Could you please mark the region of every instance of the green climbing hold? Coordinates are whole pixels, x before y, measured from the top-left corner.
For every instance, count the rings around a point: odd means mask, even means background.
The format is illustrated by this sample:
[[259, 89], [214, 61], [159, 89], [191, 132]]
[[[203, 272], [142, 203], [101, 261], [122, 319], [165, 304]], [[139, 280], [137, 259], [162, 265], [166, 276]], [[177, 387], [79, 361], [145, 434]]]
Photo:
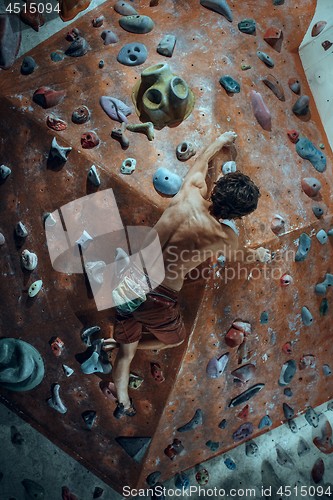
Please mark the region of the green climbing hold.
[[251, 69], [251, 65], [246, 64], [242, 64], [241, 66], [241, 70], [243, 70], [243, 71]]
[[220, 78], [219, 82], [226, 91], [230, 93], [239, 93], [240, 91], [240, 84], [230, 76], [229, 75], [225, 75]]

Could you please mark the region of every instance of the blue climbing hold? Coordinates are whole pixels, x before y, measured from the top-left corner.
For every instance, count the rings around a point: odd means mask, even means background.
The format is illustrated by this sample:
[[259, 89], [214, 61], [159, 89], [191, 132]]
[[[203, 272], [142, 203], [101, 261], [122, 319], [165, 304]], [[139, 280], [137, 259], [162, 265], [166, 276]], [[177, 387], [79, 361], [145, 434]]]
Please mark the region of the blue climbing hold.
[[258, 427], [259, 429], [263, 429], [265, 427], [270, 427], [272, 425], [272, 421], [269, 416], [270, 415], [265, 415], [260, 421]]
[[328, 236], [326, 232], [322, 229], [316, 234], [316, 237], [321, 244], [324, 244], [328, 242]]
[[311, 239], [306, 233], [302, 233], [299, 238], [299, 246], [296, 253], [295, 257], [295, 261], [297, 262], [304, 261], [306, 258], [311, 247]]
[[302, 309], [301, 314], [302, 320], [305, 326], [309, 326], [311, 325], [313, 321], [313, 317], [311, 313], [308, 308], [304, 306]]
[[236, 463], [229, 457], [227, 457], [224, 461], [224, 463], [229, 470], [235, 470], [236, 468]]
[[163, 167], [159, 167], [161, 168], [157, 169], [153, 176], [153, 183], [156, 190], [163, 194], [168, 195], [175, 195], [179, 190], [182, 184], [182, 180], [180, 176]]
[[228, 75], [224, 75], [226, 76], [222, 76], [219, 80], [219, 82], [221, 85], [227, 92], [232, 93], [239, 93], [240, 91], [240, 84], [234, 79], [230, 76]]
[[301, 137], [296, 144], [296, 151], [300, 157], [306, 159], [310, 161], [315, 169], [319, 172], [324, 172], [326, 168], [326, 158], [322, 151], [318, 150], [313, 144], [310, 140], [305, 137]]
[[267, 324], [269, 320], [269, 315], [267, 311], [265, 311], [261, 313], [260, 319], [260, 323], [263, 324]]
[[319, 294], [320, 295], [325, 295], [327, 291], [327, 287], [329, 287], [333, 286], [333, 274], [326, 273], [324, 281], [320, 283], [315, 286], [315, 293]]
[[175, 477], [175, 484], [176, 488], [181, 489], [183, 489], [183, 487], [186, 491], [189, 487], [190, 483], [188, 476], [183, 472], [179, 472], [181, 473], [177, 473]]

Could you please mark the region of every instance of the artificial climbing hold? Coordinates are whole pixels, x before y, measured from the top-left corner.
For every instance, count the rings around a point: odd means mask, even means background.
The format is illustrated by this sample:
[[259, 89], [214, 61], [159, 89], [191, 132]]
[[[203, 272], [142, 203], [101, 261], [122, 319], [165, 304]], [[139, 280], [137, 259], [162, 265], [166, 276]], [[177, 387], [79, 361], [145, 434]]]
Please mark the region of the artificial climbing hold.
[[42, 500], [45, 498], [45, 491], [43, 487], [39, 484], [32, 480], [28, 479], [23, 479], [22, 484], [29, 499]]
[[305, 260], [310, 250], [311, 246], [311, 239], [306, 233], [302, 233], [299, 238], [299, 243], [297, 251], [295, 255], [295, 262], [299, 262]]
[[215, 441], [209, 440], [205, 443], [206, 445], [210, 450], [214, 452], [217, 451], [220, 445], [220, 443]]
[[319, 416], [312, 407], [309, 407], [304, 414], [305, 418], [309, 424], [315, 428], [318, 427], [319, 421]]
[[105, 19], [103, 15], [99, 16], [98, 17], [93, 19], [92, 22], [92, 26], [95, 27], [101, 27], [103, 24]]
[[295, 360], [289, 360], [282, 366], [281, 370], [279, 380], [278, 382], [280, 386], [285, 386], [289, 385], [289, 384], [293, 378], [296, 372], [297, 366]]
[[224, 461], [224, 463], [229, 470], [235, 470], [236, 468], [236, 464], [232, 458], [230, 457], [226, 457]]
[[153, 176], [153, 183], [156, 190], [163, 194], [168, 195], [175, 195], [180, 189], [182, 184], [182, 180], [180, 176], [164, 167], [159, 167], [161, 168], [157, 169]]
[[183, 472], [179, 472], [181, 473], [177, 473], [175, 477], [175, 486], [180, 490], [185, 491], [189, 488], [190, 484], [190, 482], [188, 476]]
[[80, 140], [82, 148], [87, 149], [91, 149], [97, 146], [100, 142], [100, 140], [97, 134], [93, 131], [88, 131], [90, 132], [83, 133]]
[[157, 52], [162, 55], [168, 57], [172, 57], [174, 49], [176, 42], [176, 36], [171, 34], [165, 34], [159, 43], [157, 47]]
[[248, 34], [255, 34], [256, 30], [256, 24], [255, 20], [248, 18], [250, 19], [245, 19], [239, 22], [238, 25], [238, 29], [242, 32]]
[[296, 78], [290, 78], [288, 81], [288, 85], [291, 90], [296, 94], [298, 94], [300, 93], [301, 87], [299, 80]]
[[228, 420], [224, 419], [218, 424], [218, 427], [221, 429], [225, 429], [227, 426], [227, 421]]
[[208, 469], [206, 469], [200, 465], [197, 465], [195, 468], [196, 473], [195, 474], [195, 478], [198, 484], [200, 485], [204, 485], [208, 484], [209, 480], [209, 474], [207, 470]]
[[288, 397], [292, 397], [293, 393], [291, 389], [287, 387], [287, 388], [284, 389], [284, 395]]
[[301, 315], [303, 323], [305, 326], [309, 326], [311, 325], [313, 321], [313, 317], [311, 313], [308, 308], [304, 306], [301, 311]]
[[328, 300], [325, 298], [323, 298], [320, 305], [319, 310], [320, 311], [320, 315], [323, 316], [327, 315], [328, 309], [329, 309], [328, 304]]
[[157, 482], [158, 482], [161, 475], [161, 472], [159, 471], [155, 471], [151, 473], [146, 477], [146, 482], [148, 485], [149, 486], [155, 486]]
[[14, 63], [20, 47], [21, 41], [21, 25], [19, 17], [15, 15], [11, 14], [6, 14], [2, 13], [0, 16], [0, 68], [5, 69], [9, 69]]
[[326, 158], [322, 151], [318, 150], [313, 144], [310, 140], [305, 137], [301, 137], [296, 144], [296, 151], [302, 159], [303, 158], [309, 160], [317, 171], [321, 173], [325, 171], [326, 167]]
[[22, 251], [21, 257], [21, 261], [23, 268], [29, 271], [30, 271], [34, 270], [37, 266], [38, 262], [38, 258], [36, 254], [26, 249]]
[[287, 452], [278, 444], [276, 444], [277, 461], [280, 465], [290, 469], [294, 469], [295, 465], [293, 461]]
[[243, 343], [244, 337], [244, 333], [239, 330], [235, 328], [230, 328], [225, 336], [225, 343], [230, 347], [236, 347]]
[[120, 0], [116, 2], [114, 6], [114, 10], [118, 13], [124, 16], [132, 16], [137, 14], [137, 12], [135, 8], [130, 4], [127, 2], [123, 0]]
[[176, 149], [176, 155], [178, 160], [182, 161], [186, 161], [190, 158], [196, 154], [196, 150], [194, 146], [191, 142], [187, 141], [184, 141], [179, 144], [178, 145]]
[[51, 341], [49, 342], [52, 350], [53, 354], [57, 357], [61, 356], [62, 352], [64, 349], [64, 342], [58, 337], [52, 337]]
[[153, 377], [156, 382], [161, 383], [165, 381], [165, 378], [162, 370], [160, 365], [159, 364], [155, 362], [156, 363], [151, 363], [151, 373]]
[[99, 333], [100, 331], [101, 330], [99, 326], [93, 326], [84, 329], [81, 334], [81, 338], [84, 343], [88, 346], [90, 346], [92, 345], [91, 340], [91, 336], [95, 334], [95, 333]]
[[225, 175], [229, 173], [234, 172], [237, 170], [236, 162], [234, 161], [226, 161], [222, 166], [222, 173]]
[[319, 21], [314, 24], [314, 25], [311, 32], [311, 36], [314, 37], [318, 36], [323, 30], [326, 27], [327, 23], [326, 21]]
[[33, 101], [45, 109], [55, 106], [61, 102], [65, 98], [66, 92], [61, 90], [59, 91], [54, 90], [48, 87], [43, 86], [39, 88], [34, 92], [33, 97]]
[[148, 56], [148, 52], [146, 47], [144, 44], [137, 42], [131, 42], [131, 43], [124, 45], [120, 50], [117, 56], [117, 61], [122, 64], [129, 66], [135, 66], [143, 64], [146, 60]]
[[316, 366], [316, 360], [315, 356], [314, 356], [310, 354], [306, 355], [303, 355], [300, 360], [299, 365], [299, 369], [302, 370], [306, 369], [307, 368], [315, 368]]
[[301, 96], [300, 96], [292, 108], [292, 112], [297, 116], [306, 116], [309, 112], [309, 97], [305, 95]]
[[285, 97], [283, 89], [280, 83], [279, 82], [273, 75], [270, 74], [268, 75], [262, 79], [263, 83], [269, 88], [280, 101], [285, 101]]
[[230, 22], [232, 22], [233, 18], [231, 10], [226, 0], [200, 0], [200, 4], [205, 7], [218, 13], [222, 15]]
[[58, 384], [54, 384], [51, 389], [51, 398], [48, 399], [47, 402], [50, 407], [62, 414], [65, 414], [67, 411], [67, 409], [60, 397], [59, 390], [60, 392], [60, 385]]
[[241, 419], [247, 419], [249, 415], [250, 410], [249, 405], [246, 405], [236, 416]]
[[283, 412], [286, 419], [289, 420], [294, 416], [294, 412], [293, 408], [288, 405], [287, 403], [283, 403]]
[[280, 281], [281, 286], [285, 287], [290, 285], [291, 284], [293, 280], [291, 276], [285, 273], [285, 274], [281, 276]]
[[108, 45], [113, 44], [118, 42], [119, 40], [118, 36], [112, 31], [110, 30], [104, 30], [101, 34], [101, 38], [103, 39], [104, 43], [104, 45]]
[[331, 41], [327, 40], [326, 40], [321, 43], [323, 44], [321, 44], [325, 51], [327, 51], [333, 44]]
[[229, 93], [239, 93], [240, 91], [240, 84], [234, 79], [230, 76], [228, 75], [224, 75], [226, 76], [222, 76], [219, 80], [219, 82], [225, 90]]
[[332, 428], [329, 421], [325, 418], [325, 421], [320, 430], [321, 431], [321, 435], [314, 438], [313, 442], [318, 449], [323, 453], [327, 454], [331, 454], [333, 451]]
[[67, 123], [56, 116], [52, 114], [47, 116], [46, 123], [48, 127], [56, 131], [61, 131], [66, 129], [67, 127]]
[[267, 311], [263, 311], [261, 314], [260, 319], [260, 323], [263, 324], [267, 324], [269, 320], [269, 313]]
[[317, 218], [321, 218], [324, 215], [326, 207], [319, 205], [315, 205], [311, 207], [314, 214]]
[[26, 56], [23, 60], [21, 66], [21, 74], [26, 75], [32, 74], [36, 67], [36, 63], [34, 59], [30, 56]]
[[320, 229], [316, 235], [317, 240], [322, 244], [326, 244], [328, 241], [328, 236], [326, 232], [322, 229], [321, 230]]
[[247, 441], [245, 445], [245, 452], [247, 456], [254, 456], [257, 454], [258, 450], [258, 445], [253, 441]]
[[132, 158], [126, 158], [122, 163], [120, 170], [122, 174], [131, 174], [135, 171], [136, 165], [136, 159]]
[[214, 378], [212, 379], [219, 378], [223, 373], [228, 363], [229, 357], [229, 353], [225, 353], [218, 358], [215, 357], [210, 360], [206, 368], [206, 373], [209, 378]]
[[90, 262], [85, 262], [84, 266], [87, 274], [87, 276], [90, 282], [96, 285], [102, 285], [104, 280], [104, 278], [103, 274], [106, 268], [106, 263], [103, 261], [94, 261]]
[[332, 371], [329, 365], [328, 364], [324, 364], [322, 367], [323, 374], [326, 376], [328, 376], [332, 374]]
[[82, 413], [82, 417], [88, 429], [91, 430], [96, 420], [97, 415], [95, 410], [88, 410]]
[[318, 458], [313, 466], [312, 471], [311, 469], [311, 474], [313, 481], [317, 484], [322, 480], [324, 473], [325, 469], [325, 465], [322, 459], [320, 458]]
[[265, 385], [266, 384], [260, 384], [260, 383], [251, 387], [231, 400], [228, 406], [230, 407], [234, 407], [239, 405], [247, 401], [257, 394], [258, 392], [262, 390]]
[[202, 425], [203, 421], [203, 416], [202, 411], [201, 409], [197, 409], [192, 419], [186, 424], [182, 426], [177, 429], [178, 432], [186, 432], [192, 430], [201, 425]]
[[119, 19], [119, 23], [122, 28], [127, 31], [132, 33], [141, 34], [149, 33], [154, 28], [154, 23], [149, 16], [141, 15], [133, 15], [131, 16], [126, 16]]
[[5, 238], [3, 234], [1, 232], [0, 235], [0, 246], [3, 246], [5, 243]]
[[64, 364], [62, 366], [64, 373], [67, 376], [65, 377], [70, 377], [74, 372], [74, 370], [68, 366]]
[[105, 65], [104, 60], [100, 60], [98, 66], [101, 70], [104, 66]]
[[117, 400], [117, 395], [115, 386], [113, 382], [111, 382], [101, 381], [99, 385], [102, 392], [108, 399], [114, 402], [118, 401]]
[[126, 129], [126, 123], [124, 122], [123, 121], [120, 128], [114, 128], [111, 133], [111, 137], [117, 140], [120, 144], [123, 150], [127, 149], [129, 146], [129, 140], [125, 133]]
[[114, 438], [117, 442], [134, 461], [138, 463], [142, 462], [142, 461], [151, 441], [150, 437], [126, 437], [121, 436]]
[[269, 27], [271, 28], [268, 28], [263, 36], [263, 39], [274, 49], [278, 52], [282, 51], [281, 50], [283, 38], [283, 33], [281, 29], [273, 27]]
[[92, 165], [88, 172], [88, 179], [95, 187], [99, 187], [101, 183], [100, 178], [95, 165]]
[[112, 368], [107, 353], [102, 349], [103, 345], [103, 339], [99, 339], [94, 341], [93, 341], [91, 346], [87, 349], [87, 354], [90, 355], [81, 365], [81, 369], [83, 373], [87, 374], [98, 373], [102, 373], [107, 374], [111, 372]]
[[282, 233], [285, 229], [285, 221], [283, 217], [277, 214], [275, 214], [273, 219], [271, 223], [271, 230], [272, 230], [274, 234], [278, 235]]
[[252, 107], [254, 115], [258, 122], [264, 130], [269, 131], [271, 130], [271, 114], [262, 97], [260, 93], [253, 90], [251, 92], [251, 99]]
[[263, 429], [265, 427], [270, 427], [272, 425], [272, 421], [269, 415], [265, 415], [260, 421], [258, 425], [259, 430], [260, 429]]
[[82, 105], [74, 109], [71, 119], [72, 119], [73, 123], [78, 124], [82, 124], [87, 122], [90, 118], [90, 113], [89, 109], [86, 106]]
[[24, 225], [21, 221], [16, 224], [15, 229], [16, 236], [20, 238], [26, 238], [28, 235], [28, 231], [25, 225]]
[[26, 0], [25, 6], [21, 9], [20, 16], [21, 20], [26, 24], [30, 26], [38, 33], [40, 27], [44, 25], [45, 21], [42, 14], [43, 10], [37, 8], [36, 10], [35, 4], [33, 0]]
[[256, 369], [255, 365], [254, 365], [250, 363], [242, 366], [232, 371], [231, 374], [234, 378], [235, 379], [240, 382], [245, 383], [252, 379], [255, 375]]
[[297, 433], [298, 429], [296, 422], [294, 419], [289, 419], [288, 422], [289, 429], [292, 431], [290, 432]]
[[37, 280], [31, 284], [28, 290], [28, 296], [31, 298], [35, 297], [39, 292], [41, 289], [43, 284], [42, 280]]
[[131, 108], [129, 107], [119, 99], [108, 96], [100, 96], [100, 104], [102, 108], [108, 116], [114, 120], [127, 123], [127, 117], [131, 112]]
[[55, 136], [52, 141], [51, 146], [49, 153], [49, 157], [52, 159], [56, 159], [63, 163], [67, 161], [69, 153], [71, 152], [72, 148], [73, 147], [68, 147], [60, 146], [57, 141]]
[[309, 452], [310, 452], [310, 448], [305, 440], [301, 437], [298, 444], [297, 451], [298, 456], [303, 456]]
[[296, 144], [298, 142], [299, 138], [299, 133], [294, 129], [290, 129], [292, 130], [288, 130], [287, 133], [288, 137], [292, 143]]
[[142, 133], [146, 135], [149, 141], [152, 141], [154, 138], [154, 124], [151, 122], [144, 122], [146, 123], [134, 124], [128, 124], [126, 125], [126, 129], [131, 131], [134, 132]]
[[3, 181], [4, 180], [11, 174], [11, 169], [5, 165], [1, 165], [0, 168], [0, 177]]
[[180, 440], [175, 438], [172, 444], [168, 445], [166, 449], [164, 451], [165, 455], [172, 460], [174, 460], [178, 454], [179, 455], [184, 454], [184, 447], [181, 442]]
[[52, 52], [51, 51], [50, 57], [53, 62], [57, 62], [62, 61], [65, 57], [65, 53], [61, 50], [57, 50]]
[[245, 422], [247, 423], [242, 424], [233, 434], [232, 436], [234, 441], [238, 442], [246, 438], [252, 434], [253, 432], [253, 424], [249, 422]]
[[144, 380], [143, 378], [137, 375], [130, 373], [128, 387], [132, 389], [137, 390], [142, 384]]
[[267, 54], [266, 53], [261, 51], [257, 51], [257, 55], [259, 59], [263, 62], [269, 67], [274, 67], [274, 62], [272, 58]]
[[77, 36], [72, 42], [65, 52], [66, 55], [72, 57], [80, 57], [86, 54], [90, 48], [90, 47], [86, 39], [81, 36]]

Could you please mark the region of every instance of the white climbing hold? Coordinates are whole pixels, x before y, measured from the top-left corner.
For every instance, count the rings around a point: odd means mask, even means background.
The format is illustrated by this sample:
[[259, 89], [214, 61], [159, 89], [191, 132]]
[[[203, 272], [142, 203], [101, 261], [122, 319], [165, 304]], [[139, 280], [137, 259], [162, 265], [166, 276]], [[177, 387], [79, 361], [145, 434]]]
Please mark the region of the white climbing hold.
[[68, 411], [66, 407], [62, 401], [59, 394], [60, 389], [60, 385], [59, 384], [55, 384], [52, 389], [52, 396], [47, 401], [48, 405], [55, 410], [62, 414], [64, 414]]

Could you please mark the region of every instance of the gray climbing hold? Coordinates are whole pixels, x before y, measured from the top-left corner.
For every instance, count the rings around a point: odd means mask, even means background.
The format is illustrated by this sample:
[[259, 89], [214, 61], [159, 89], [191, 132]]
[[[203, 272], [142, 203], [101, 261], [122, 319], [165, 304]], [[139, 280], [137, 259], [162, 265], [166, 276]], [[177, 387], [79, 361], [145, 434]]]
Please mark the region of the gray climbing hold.
[[44, 363], [38, 351], [33, 346], [22, 340], [10, 338], [0, 338], [0, 386], [12, 391], [28, 391], [40, 384], [44, 376]]
[[293, 461], [287, 452], [278, 444], [276, 444], [277, 462], [282, 466], [294, 470], [295, 466]]
[[156, 190], [163, 194], [168, 195], [173, 195], [177, 194], [180, 189], [182, 184], [182, 180], [180, 176], [163, 167], [159, 167], [161, 168], [157, 169], [153, 176], [153, 183]]
[[131, 174], [135, 171], [136, 165], [136, 159], [132, 158], [126, 158], [122, 163], [120, 170], [122, 174]]
[[305, 95], [303, 95], [298, 98], [296, 102], [292, 108], [292, 112], [297, 116], [305, 116], [308, 114], [309, 110], [309, 97]]
[[162, 55], [168, 57], [172, 57], [174, 49], [176, 42], [176, 36], [171, 34], [166, 34], [159, 43], [157, 47], [157, 52]]
[[297, 251], [295, 255], [295, 262], [299, 262], [305, 260], [310, 250], [311, 246], [311, 239], [306, 233], [302, 233], [299, 238], [299, 245]]
[[50, 158], [53, 159], [57, 158], [59, 160], [63, 162], [67, 162], [68, 156], [72, 149], [72, 147], [64, 147], [59, 145], [55, 137], [54, 137], [52, 141], [52, 142], [49, 154]]
[[112, 370], [112, 367], [109, 360], [107, 353], [102, 349], [103, 345], [103, 339], [99, 339], [92, 342], [92, 346], [88, 349], [89, 358], [84, 361], [81, 365], [81, 371], [86, 374], [99, 373], [109, 374]]
[[131, 113], [131, 108], [125, 104], [125, 103], [118, 99], [110, 96], [100, 96], [100, 104], [102, 108], [108, 116], [114, 120], [119, 121], [120, 123], [128, 121], [126, 117]]
[[287, 387], [287, 388], [284, 389], [284, 395], [288, 397], [292, 397], [293, 393], [291, 389]]
[[37, 280], [31, 284], [28, 290], [28, 296], [31, 298], [35, 297], [39, 292], [41, 289], [43, 284], [42, 280]]
[[294, 412], [293, 408], [288, 405], [287, 403], [283, 403], [283, 412], [286, 419], [289, 420], [294, 416]]
[[88, 346], [90, 346], [92, 345], [91, 340], [91, 336], [95, 334], [95, 333], [99, 333], [101, 329], [100, 328], [99, 326], [91, 326], [93, 327], [85, 328], [81, 334], [81, 338], [84, 343]]
[[134, 461], [138, 463], [142, 462], [142, 461], [151, 441], [151, 437], [125, 437], [121, 436], [115, 438], [116, 441]]
[[233, 17], [232, 12], [226, 0], [200, 0], [200, 4], [205, 7], [218, 13], [224, 16], [229, 22], [233, 22]]
[[177, 429], [178, 432], [186, 432], [192, 430], [201, 425], [202, 425], [203, 421], [203, 416], [202, 411], [201, 409], [197, 409], [192, 419], [186, 424], [182, 426]]
[[279, 380], [278, 382], [280, 386], [285, 386], [289, 384], [293, 378], [296, 372], [297, 366], [295, 360], [289, 360], [285, 363], [284, 363], [281, 369]]
[[4, 180], [11, 174], [11, 169], [5, 165], [1, 165], [0, 168], [0, 178]]
[[26, 270], [30, 271], [34, 270], [37, 266], [38, 262], [38, 258], [36, 254], [26, 249], [22, 251], [21, 257], [21, 261], [22, 265]]
[[321, 206], [317, 205], [312, 207], [312, 210], [314, 214], [317, 218], [321, 218], [322, 217], [324, 213], [324, 209]]
[[254, 456], [257, 454], [258, 450], [258, 445], [253, 441], [247, 441], [245, 447], [245, 452], [247, 456]]
[[30, 56], [26, 56], [23, 60], [21, 66], [21, 74], [26, 75], [32, 74], [36, 66], [36, 63], [34, 59]]
[[118, 42], [119, 40], [118, 36], [112, 31], [110, 30], [104, 30], [101, 34], [101, 38], [103, 39], [104, 43], [104, 45], [108, 45], [113, 44]]
[[133, 33], [138, 34], [142, 34], [149, 33], [154, 27], [154, 23], [149, 16], [141, 15], [134, 15], [130, 16], [126, 16], [119, 19], [119, 23], [122, 28], [127, 31]]
[[119, 52], [117, 58], [118, 62], [125, 65], [130, 66], [136, 66], [142, 64], [146, 61], [148, 54], [147, 48], [144, 44], [137, 42], [133, 42], [123, 46]]
[[332, 374], [332, 371], [329, 365], [328, 364], [324, 364], [322, 367], [323, 373], [325, 376], [328, 376]]
[[86, 230], [84, 230], [79, 238], [75, 243], [79, 246], [84, 250], [88, 249], [89, 246], [93, 239], [90, 235]]
[[67, 411], [67, 409], [60, 397], [60, 385], [55, 383], [51, 390], [51, 398], [48, 399], [47, 402], [50, 407], [62, 414], [65, 414]]
[[96, 420], [97, 414], [95, 413], [97, 412], [92, 410], [88, 410], [82, 413], [82, 417], [88, 429], [91, 430]]
[[289, 428], [293, 433], [297, 433], [298, 429], [296, 422], [294, 419], [290, 419], [289, 421], [288, 419], [288, 424]]
[[74, 372], [74, 370], [68, 366], [64, 364], [62, 366], [64, 373], [67, 376], [65, 377], [70, 377]]
[[146, 482], [150, 487], [155, 486], [157, 482], [158, 482], [161, 475], [161, 472], [159, 471], [154, 471], [146, 477]]
[[90, 48], [90, 47], [87, 41], [83, 37], [79, 36], [77, 36], [72, 42], [65, 52], [66, 55], [72, 57], [80, 57], [86, 54]]
[[218, 427], [221, 429], [225, 429], [227, 426], [227, 421], [228, 420], [224, 419], [218, 424]]
[[65, 55], [64, 51], [60, 50], [56, 50], [56, 51], [51, 52], [50, 57], [53, 62], [58, 62], [62, 61], [65, 57]]
[[302, 159], [303, 158], [309, 160], [315, 169], [319, 172], [324, 172], [326, 168], [326, 158], [322, 151], [316, 148], [310, 140], [305, 137], [300, 137], [296, 145], [296, 151]]
[[218, 358], [215, 357], [210, 360], [206, 368], [206, 373], [209, 378], [215, 379], [220, 377], [224, 372], [229, 360], [229, 353], [224, 354]]
[[312, 177], [308, 178], [303, 178], [301, 182], [301, 186], [303, 190], [306, 195], [312, 198], [316, 196], [320, 190], [322, 186], [320, 181], [315, 178]]
[[232, 172], [236, 172], [237, 168], [236, 163], [235, 161], [228, 161], [224, 163], [222, 167], [222, 172], [224, 175]]
[[118, 13], [124, 16], [129, 16], [136, 15], [137, 13], [136, 9], [130, 4], [127, 2], [123, 0], [118, 0], [114, 6], [114, 10]]
[[88, 179], [95, 187], [99, 187], [101, 183], [100, 178], [95, 165], [92, 165], [88, 173]]
[[301, 315], [303, 323], [305, 326], [309, 326], [311, 325], [313, 321], [313, 317], [311, 313], [308, 308], [304, 306], [301, 311]]
[[269, 67], [274, 67], [274, 62], [272, 58], [267, 54], [266, 53], [261, 51], [257, 51], [257, 55], [259, 59], [263, 62]]
[[28, 479], [23, 479], [22, 484], [25, 490], [27, 496], [27, 500], [43, 500], [45, 497], [45, 491], [43, 487], [39, 484], [32, 480]]
[[1, 233], [0, 234], [0, 246], [3, 246], [4, 245], [6, 240], [5, 239], [4, 235]]
[[322, 244], [326, 244], [328, 241], [328, 236], [326, 232], [322, 229], [316, 234], [316, 236], [317, 240]]
[[232, 434], [233, 440], [237, 442], [242, 440], [246, 438], [253, 433], [254, 427], [253, 429], [253, 425], [251, 422], [247, 422], [243, 424]]
[[267, 311], [263, 311], [261, 314], [260, 319], [260, 323], [263, 324], [267, 324], [269, 320], [269, 315]]
[[28, 235], [28, 231], [25, 225], [20, 221], [21, 222], [18, 222], [15, 228], [15, 232], [18, 237], [21, 238], [26, 238]]
[[72, 119], [73, 123], [78, 124], [82, 124], [87, 122], [90, 118], [90, 113], [89, 109], [86, 106], [82, 105], [74, 109], [71, 119]]
[[238, 29], [242, 32], [246, 34], [254, 34], [256, 31], [256, 24], [255, 20], [251, 19], [244, 19], [238, 23]]
[[298, 456], [303, 456], [310, 452], [310, 448], [305, 440], [301, 437], [298, 444], [297, 451]]
[[270, 427], [272, 425], [272, 421], [269, 415], [265, 415], [260, 421], [258, 425], [259, 430], [260, 429], [263, 429], [265, 427]]
[[304, 414], [305, 418], [309, 424], [315, 428], [318, 427], [319, 421], [319, 416], [312, 407], [309, 407]]
[[229, 75], [224, 75], [226, 76], [222, 76], [219, 80], [219, 82], [226, 91], [230, 93], [239, 93], [240, 91], [240, 84], [234, 79]]
[[196, 154], [196, 150], [194, 146], [191, 142], [187, 141], [184, 141], [179, 144], [178, 145], [176, 149], [176, 155], [178, 160], [182, 161], [186, 161], [190, 158]]
[[260, 384], [260, 383], [251, 387], [231, 400], [228, 406], [230, 407], [234, 407], [239, 405], [247, 401], [260, 391], [262, 390], [265, 385], [266, 384]]

